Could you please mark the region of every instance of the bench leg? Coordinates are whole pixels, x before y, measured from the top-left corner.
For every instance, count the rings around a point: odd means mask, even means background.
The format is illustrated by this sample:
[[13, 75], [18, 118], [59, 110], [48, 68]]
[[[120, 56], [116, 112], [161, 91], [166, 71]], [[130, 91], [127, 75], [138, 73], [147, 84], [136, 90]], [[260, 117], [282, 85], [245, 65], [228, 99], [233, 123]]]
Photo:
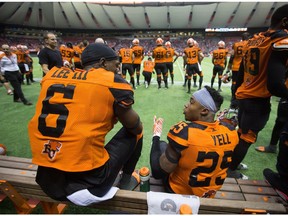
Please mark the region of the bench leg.
[[11, 184], [4, 180], [0, 180], [0, 188], [5, 195], [10, 198], [14, 205], [16, 210], [17, 210], [17, 213], [22, 214], [28, 214], [36, 207], [39, 202], [40, 201], [34, 200], [27, 200], [22, 197], [14, 188]]
[[60, 203], [61, 204], [48, 202], [41, 201], [42, 206], [45, 213], [50, 214], [59, 214], [63, 213], [63, 212], [67, 206], [68, 205], [64, 204]]

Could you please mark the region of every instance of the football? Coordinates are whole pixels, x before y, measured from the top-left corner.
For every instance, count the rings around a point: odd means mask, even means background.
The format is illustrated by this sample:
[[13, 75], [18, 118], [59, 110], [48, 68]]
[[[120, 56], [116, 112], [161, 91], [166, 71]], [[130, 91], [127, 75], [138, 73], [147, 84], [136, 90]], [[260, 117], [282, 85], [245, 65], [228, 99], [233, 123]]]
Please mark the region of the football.
[[7, 150], [6, 152], [6, 146], [2, 144], [0, 144], [0, 155], [6, 155]]

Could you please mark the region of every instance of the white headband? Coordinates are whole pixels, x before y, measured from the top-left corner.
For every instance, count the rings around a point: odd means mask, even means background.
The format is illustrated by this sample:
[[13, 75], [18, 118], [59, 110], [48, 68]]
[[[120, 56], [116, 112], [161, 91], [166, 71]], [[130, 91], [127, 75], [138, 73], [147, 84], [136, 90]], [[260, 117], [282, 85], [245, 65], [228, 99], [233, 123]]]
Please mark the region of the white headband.
[[216, 113], [218, 111], [217, 109], [214, 101], [207, 89], [205, 87], [200, 90], [197, 91], [192, 94], [195, 100], [199, 102], [199, 103], [210, 111], [214, 113]]

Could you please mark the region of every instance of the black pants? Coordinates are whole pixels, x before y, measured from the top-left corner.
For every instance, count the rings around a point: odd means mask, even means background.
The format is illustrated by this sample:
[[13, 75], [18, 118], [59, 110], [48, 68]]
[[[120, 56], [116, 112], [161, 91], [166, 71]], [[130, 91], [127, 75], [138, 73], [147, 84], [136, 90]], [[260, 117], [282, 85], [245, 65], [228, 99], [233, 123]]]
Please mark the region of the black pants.
[[4, 75], [6, 80], [9, 81], [12, 86], [14, 90], [14, 101], [19, 99], [20, 98], [23, 103], [26, 103], [27, 101], [25, 97], [24, 96], [21, 86], [21, 82], [19, 81], [19, 77], [22, 75], [18, 72], [20, 71], [5, 71], [5, 75]]
[[288, 157], [287, 159], [288, 151], [288, 119], [280, 136], [279, 149], [276, 166], [277, 170], [281, 177], [285, 178], [288, 182]]
[[145, 82], [146, 80], [149, 86], [151, 81], [152, 75], [152, 73], [150, 72], [143, 71], [142, 74], [144, 76]]
[[281, 131], [282, 131], [285, 124], [288, 119], [288, 101], [282, 98], [281, 99], [279, 102], [277, 110], [277, 118], [276, 118], [272, 133], [270, 143], [270, 145], [277, 145]]
[[101, 197], [105, 195], [111, 188], [121, 168], [125, 174], [132, 174], [141, 155], [143, 138], [142, 136], [136, 136], [130, 133], [123, 126], [105, 147], [109, 154], [110, 158], [103, 166], [92, 170], [80, 172], [66, 172], [54, 168], [39, 166], [37, 172], [36, 181], [41, 187], [44, 192], [53, 199], [62, 201], [67, 200], [66, 196], [70, 195], [75, 192], [80, 190], [87, 189], [96, 196]]

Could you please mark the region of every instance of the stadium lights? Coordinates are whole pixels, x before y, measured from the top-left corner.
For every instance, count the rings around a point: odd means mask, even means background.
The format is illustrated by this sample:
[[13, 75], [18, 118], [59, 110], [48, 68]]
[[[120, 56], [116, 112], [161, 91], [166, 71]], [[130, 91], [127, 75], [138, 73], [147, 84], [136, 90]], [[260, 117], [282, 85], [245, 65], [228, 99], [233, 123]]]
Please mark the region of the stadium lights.
[[205, 32], [234, 32], [247, 31], [247, 28], [207, 28], [206, 27]]

